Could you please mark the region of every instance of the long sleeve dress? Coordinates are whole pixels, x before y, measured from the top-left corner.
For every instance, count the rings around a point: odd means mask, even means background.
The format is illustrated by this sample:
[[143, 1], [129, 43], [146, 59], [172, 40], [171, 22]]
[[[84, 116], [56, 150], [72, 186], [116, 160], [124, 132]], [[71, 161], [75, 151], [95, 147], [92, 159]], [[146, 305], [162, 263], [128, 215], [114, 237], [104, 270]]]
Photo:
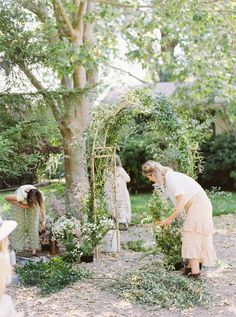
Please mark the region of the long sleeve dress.
[[213, 243], [213, 238], [214, 228], [212, 214], [212, 205], [206, 193], [200, 185], [192, 178], [182, 173], [172, 171], [168, 171], [165, 176], [165, 181], [166, 193], [172, 201], [175, 206], [176, 202], [176, 196], [181, 195], [185, 198], [185, 220], [183, 225], [182, 246], [182, 257], [186, 259], [199, 259], [199, 261], [205, 265], [212, 266], [216, 263], [216, 255]]
[[106, 175], [105, 179], [104, 190], [105, 198], [108, 210], [108, 211], [113, 217], [115, 219], [120, 223], [130, 223], [131, 219], [131, 205], [129, 193], [127, 188], [127, 184], [130, 180], [130, 177], [122, 167], [116, 167], [116, 177], [114, 183], [114, 176], [111, 172]]

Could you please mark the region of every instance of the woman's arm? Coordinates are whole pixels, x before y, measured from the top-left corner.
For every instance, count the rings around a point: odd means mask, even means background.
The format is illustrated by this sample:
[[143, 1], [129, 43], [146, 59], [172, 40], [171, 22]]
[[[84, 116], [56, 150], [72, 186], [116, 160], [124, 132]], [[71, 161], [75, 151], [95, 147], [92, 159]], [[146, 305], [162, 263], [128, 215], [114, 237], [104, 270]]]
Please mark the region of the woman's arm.
[[0, 261], [1, 265], [0, 274], [0, 298], [4, 295], [7, 283], [10, 283], [12, 273], [11, 270], [9, 255], [9, 254], [1, 252], [0, 253]]
[[46, 224], [46, 213], [45, 204], [43, 201], [40, 206], [40, 209], [42, 217], [41, 225], [40, 227], [41, 231], [45, 230]]
[[122, 176], [126, 183], [130, 182], [130, 177], [125, 170], [121, 167], [119, 169], [119, 174]]
[[27, 208], [29, 207], [28, 204], [23, 204], [22, 202], [18, 202], [17, 199], [16, 195], [6, 195], [5, 198], [5, 200], [12, 204], [13, 205], [14, 205], [20, 208]]
[[181, 194], [181, 195], [176, 196], [176, 203], [174, 212], [168, 217], [165, 219], [161, 221], [156, 221], [155, 223], [161, 226], [168, 225], [170, 225], [173, 221], [179, 214], [184, 208], [184, 207], [186, 204], [187, 203], [185, 195]]
[[0, 298], [4, 295], [5, 291], [6, 285], [5, 275], [3, 270], [1, 267], [0, 274]]

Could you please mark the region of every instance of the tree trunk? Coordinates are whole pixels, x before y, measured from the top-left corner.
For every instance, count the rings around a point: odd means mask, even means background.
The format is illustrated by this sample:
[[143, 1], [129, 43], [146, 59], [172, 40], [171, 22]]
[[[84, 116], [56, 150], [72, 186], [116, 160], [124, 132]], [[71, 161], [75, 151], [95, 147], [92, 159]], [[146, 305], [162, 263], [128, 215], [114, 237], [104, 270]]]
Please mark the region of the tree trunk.
[[87, 101], [84, 96], [78, 96], [68, 97], [64, 99], [65, 106], [69, 109], [67, 118], [61, 122], [60, 130], [63, 138], [64, 160], [64, 169], [67, 188], [66, 194], [67, 204], [67, 213], [74, 216], [79, 219], [83, 218], [82, 211], [85, 201], [88, 195], [89, 187], [86, 156], [86, 141], [83, 133], [89, 124], [90, 118], [89, 112], [90, 108], [90, 104]]

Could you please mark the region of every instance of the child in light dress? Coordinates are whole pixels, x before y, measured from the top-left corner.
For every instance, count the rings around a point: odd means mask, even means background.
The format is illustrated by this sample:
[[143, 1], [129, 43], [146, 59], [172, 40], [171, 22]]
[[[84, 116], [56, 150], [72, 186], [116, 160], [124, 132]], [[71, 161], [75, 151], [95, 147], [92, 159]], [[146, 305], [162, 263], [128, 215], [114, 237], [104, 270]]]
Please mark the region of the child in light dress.
[[127, 183], [130, 182], [130, 178], [122, 166], [121, 161], [118, 155], [116, 155], [116, 164], [115, 175], [110, 171], [106, 171], [105, 176], [104, 190], [105, 198], [107, 206], [109, 213], [113, 216], [114, 220], [118, 222], [121, 230], [127, 230], [128, 226], [131, 221], [131, 207], [130, 196], [127, 187]]

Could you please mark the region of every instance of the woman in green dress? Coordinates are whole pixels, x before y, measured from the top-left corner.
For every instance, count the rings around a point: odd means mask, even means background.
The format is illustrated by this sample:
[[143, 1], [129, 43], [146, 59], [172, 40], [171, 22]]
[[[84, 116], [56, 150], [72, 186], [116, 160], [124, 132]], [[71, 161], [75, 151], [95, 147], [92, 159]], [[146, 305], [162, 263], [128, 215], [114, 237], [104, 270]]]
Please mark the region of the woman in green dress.
[[17, 228], [14, 232], [11, 237], [11, 245], [13, 249], [17, 252], [24, 251], [27, 247], [28, 244], [32, 251], [32, 256], [36, 255], [36, 251], [39, 247], [39, 215], [41, 211], [41, 224], [40, 229], [41, 231], [45, 230], [46, 220], [46, 213], [44, 201], [45, 201], [43, 194], [36, 187], [32, 185], [23, 185], [18, 188], [14, 194], [5, 196], [5, 200], [15, 206], [12, 209], [12, 217], [18, 224]]

